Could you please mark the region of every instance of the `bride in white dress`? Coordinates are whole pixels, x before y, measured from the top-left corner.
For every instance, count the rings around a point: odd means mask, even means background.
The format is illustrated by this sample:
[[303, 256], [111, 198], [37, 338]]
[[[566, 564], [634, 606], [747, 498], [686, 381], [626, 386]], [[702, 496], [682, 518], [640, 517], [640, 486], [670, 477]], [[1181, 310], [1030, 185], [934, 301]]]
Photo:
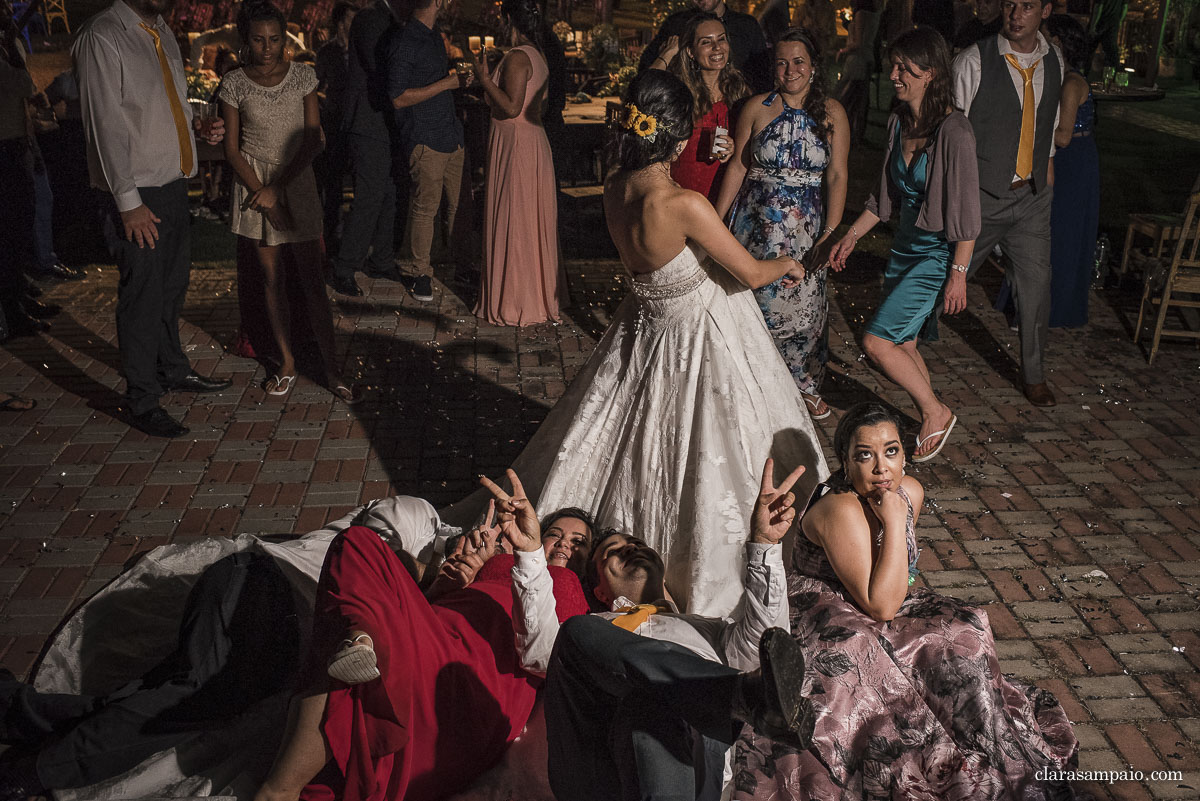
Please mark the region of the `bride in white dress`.
[[[541, 514], [568, 504], [588, 509], [602, 523], [642, 537], [664, 556], [671, 597], [690, 612], [718, 616], [730, 614], [741, 595], [744, 548], [762, 463], [771, 454], [781, 477], [801, 463], [808, 468], [796, 489], [798, 508], [828, 472], [806, 406], [767, 329], [751, 290], [785, 276], [800, 281], [804, 269], [790, 258], [756, 261], [731, 235], [705, 197], [677, 186], [668, 171], [691, 132], [691, 96], [685, 85], [666, 71], [647, 71], [631, 84], [615, 148], [618, 167], [605, 184], [604, 205], [609, 231], [630, 277], [630, 292], [586, 365], [513, 465]], [[487, 502], [478, 494], [444, 512], [443, 518], [459, 523]]]
[[[611, 233], [631, 277], [632, 290], [588, 363], [514, 465], [541, 513], [567, 504], [592, 509], [603, 522], [643, 537], [668, 559], [670, 590], [690, 610], [712, 615], [728, 615], [741, 594], [744, 545], [761, 466], [769, 453], [783, 476], [800, 463], [809, 468], [795, 488], [798, 508], [828, 472], [804, 403], [749, 290], [785, 275], [802, 276], [801, 267], [790, 259], [756, 261], [735, 241], [704, 197], [676, 186], [666, 168], [691, 131], [691, 99], [682, 83], [664, 71], [649, 71], [634, 82], [617, 153], [621, 166], [606, 185], [605, 206]], [[302, 619], [311, 613], [311, 597], [329, 539], [362, 516], [386, 541], [425, 563], [451, 534], [428, 503], [396, 497], [361, 509], [300, 540], [275, 546], [248, 535], [160, 547], [89, 600], [51, 640], [34, 682], [41, 692], [105, 693], [143, 672], [171, 649], [188, 588], [208, 565], [237, 550], [260, 550], [272, 555], [295, 585]], [[290, 690], [286, 685], [277, 696], [181, 749], [168, 749], [127, 773], [88, 788], [56, 792], [61, 800], [220, 794], [249, 798], [270, 760]], [[452, 510], [461, 516], [470, 514], [470, 498]]]

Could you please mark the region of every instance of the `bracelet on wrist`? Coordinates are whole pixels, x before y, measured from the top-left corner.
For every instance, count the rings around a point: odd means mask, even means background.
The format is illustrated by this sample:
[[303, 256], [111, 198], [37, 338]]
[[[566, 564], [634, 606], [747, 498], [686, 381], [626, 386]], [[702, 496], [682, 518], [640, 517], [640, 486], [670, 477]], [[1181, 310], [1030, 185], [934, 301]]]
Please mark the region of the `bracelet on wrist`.
[[827, 235], [833, 234], [835, 229], [833, 227], [826, 225], [824, 228], [823, 233]]

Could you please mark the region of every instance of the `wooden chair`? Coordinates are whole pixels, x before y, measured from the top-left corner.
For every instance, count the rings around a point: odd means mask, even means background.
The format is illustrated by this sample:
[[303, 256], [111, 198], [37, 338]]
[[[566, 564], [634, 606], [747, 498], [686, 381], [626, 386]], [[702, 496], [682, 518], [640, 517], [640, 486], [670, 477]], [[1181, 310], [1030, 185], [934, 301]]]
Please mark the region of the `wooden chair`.
[[[1119, 269], [1121, 275], [1126, 274], [1131, 250], [1135, 235], [1145, 236], [1153, 241], [1153, 259], [1162, 260], [1164, 249], [1179, 238], [1183, 220], [1183, 216], [1179, 214], [1157, 214], [1131, 213]], [[1192, 195], [1200, 190], [1200, 176], [1198, 176], [1191, 190]]]
[[67, 34], [71, 33], [65, 4], [65, 0], [46, 0], [43, 8], [47, 36], [51, 32], [55, 21], [61, 22]]
[[1147, 302], [1159, 305], [1147, 363], [1151, 363], [1158, 349], [1161, 337], [1166, 336], [1200, 339], [1200, 330], [1185, 328], [1164, 329], [1168, 309], [1173, 306], [1182, 309], [1200, 309], [1200, 192], [1193, 192], [1190, 197], [1179, 229], [1173, 255], [1165, 271], [1161, 297], [1151, 297], [1163, 270], [1148, 270], [1138, 320], [1134, 334], [1134, 342], [1138, 341], [1142, 328]]

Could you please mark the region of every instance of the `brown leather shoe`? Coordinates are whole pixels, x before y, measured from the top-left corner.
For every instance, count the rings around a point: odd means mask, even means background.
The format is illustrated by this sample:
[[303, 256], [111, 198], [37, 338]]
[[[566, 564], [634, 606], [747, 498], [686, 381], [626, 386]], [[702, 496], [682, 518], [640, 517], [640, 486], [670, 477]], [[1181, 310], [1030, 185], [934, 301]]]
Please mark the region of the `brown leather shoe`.
[[1025, 397], [1035, 406], [1042, 407], [1051, 407], [1056, 406], [1057, 401], [1054, 395], [1045, 382], [1034, 384], [1025, 384], [1023, 388]]

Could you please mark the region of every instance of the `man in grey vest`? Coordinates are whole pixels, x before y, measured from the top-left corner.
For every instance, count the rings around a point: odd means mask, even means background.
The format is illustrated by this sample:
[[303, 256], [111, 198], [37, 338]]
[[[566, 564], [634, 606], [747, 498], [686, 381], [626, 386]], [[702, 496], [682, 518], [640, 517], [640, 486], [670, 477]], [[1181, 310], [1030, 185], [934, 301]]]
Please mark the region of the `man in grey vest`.
[[1048, 330], [1050, 299], [1050, 216], [1053, 180], [1053, 135], [1057, 122], [1063, 68], [1062, 56], [1039, 32], [1040, 23], [1052, 13], [1052, 0], [1001, 0], [1003, 26], [999, 36], [988, 37], [962, 51], [954, 60], [955, 104], [966, 112], [976, 137], [981, 195], [982, 231], [977, 238], [969, 275], [973, 275], [998, 243], [1010, 261], [1007, 276], [1012, 287], [1018, 315], [1023, 388], [1026, 398], [1036, 406], [1054, 406], [1056, 401], [1044, 378], [1043, 359]]

